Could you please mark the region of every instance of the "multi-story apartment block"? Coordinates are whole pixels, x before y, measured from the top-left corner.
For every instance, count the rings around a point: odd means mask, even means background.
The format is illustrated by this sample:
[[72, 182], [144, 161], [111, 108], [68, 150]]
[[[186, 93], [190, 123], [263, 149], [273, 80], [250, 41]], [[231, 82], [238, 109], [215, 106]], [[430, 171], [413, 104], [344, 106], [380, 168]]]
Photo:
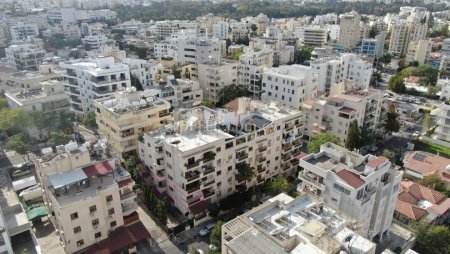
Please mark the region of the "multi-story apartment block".
[[227, 60], [214, 59], [209, 62], [205, 63], [200, 63], [197, 65], [198, 71], [198, 79], [200, 86], [203, 90], [203, 94], [204, 98], [212, 98], [216, 102], [220, 101], [219, 100], [218, 94], [221, 89], [227, 86], [234, 85], [238, 84], [238, 72], [239, 62]]
[[361, 50], [361, 54], [376, 58], [377, 59], [383, 56], [384, 52], [384, 45], [386, 36], [386, 32], [385, 31], [381, 31], [378, 35], [376, 35], [374, 39], [371, 39], [367, 38], [362, 40]]
[[443, 140], [450, 141], [450, 104], [447, 100], [446, 102], [442, 103], [439, 108], [441, 110], [437, 117], [438, 119], [437, 123], [438, 129], [437, 127], [435, 131], [437, 134], [437, 138]]
[[5, 222], [5, 218], [3, 214], [3, 212], [0, 208], [0, 226], [2, 229], [0, 233], [0, 253], [7, 254], [11, 254], [13, 253], [10, 236], [8, 232], [7, 223]]
[[427, 59], [428, 61], [431, 52], [432, 46], [432, 42], [429, 40], [420, 40], [416, 41], [412, 41], [409, 43], [405, 58], [406, 63], [409, 64], [415, 62], [419, 62], [417, 63], [421, 65], [424, 64]]
[[150, 93], [169, 102], [172, 108], [191, 108], [195, 104], [200, 103], [203, 99], [203, 91], [197, 81], [186, 79], [176, 79], [172, 76], [168, 76], [166, 81], [160, 81], [159, 85], [151, 87], [149, 90]]
[[[196, 18], [196, 22], [198, 26], [197, 30], [201, 36], [206, 38], [210, 38], [215, 36], [214, 32], [218, 32], [218, 35], [224, 35], [226, 36], [228, 32], [228, 27], [225, 26], [229, 23], [224, 21], [224, 18], [219, 16], [215, 16], [211, 13], [204, 15]], [[225, 38], [227, 37], [223, 38], [215, 37], [221, 39], [227, 39]]]
[[197, 23], [194, 21], [189, 21], [169, 20], [171, 21], [165, 20], [167, 21], [157, 21], [155, 25], [156, 25], [156, 38], [159, 40], [166, 40], [164, 39], [169, 38], [172, 34], [184, 29], [192, 29], [196, 30], [197, 28]]
[[264, 69], [262, 84], [262, 93], [261, 98], [264, 100], [273, 100], [278, 102], [283, 105], [289, 106], [296, 109], [299, 109], [303, 102], [308, 99], [315, 97], [317, 89], [317, 77], [313, 70], [309, 67], [301, 65], [292, 65], [288, 66], [284, 66], [268, 68]]
[[394, 168], [389, 160], [382, 156], [378, 157], [370, 154], [363, 156], [355, 152], [348, 151], [347, 149], [331, 143], [327, 143], [322, 145], [319, 152], [315, 154], [310, 154], [300, 159], [300, 166], [304, 169], [299, 175], [300, 180], [302, 181], [301, 188], [303, 192], [311, 193], [322, 198], [325, 203], [333, 208], [342, 212], [357, 222], [360, 228], [358, 231], [362, 236], [372, 239], [377, 236], [381, 239], [388, 232], [392, 222], [395, 206], [403, 173]]
[[315, 134], [327, 131], [331, 132], [339, 138], [343, 145], [346, 141], [349, 127], [351, 122], [357, 120], [358, 126], [373, 130], [377, 129], [381, 110], [382, 96], [380, 92], [372, 89], [364, 90], [359, 89], [330, 96], [324, 99], [314, 99], [306, 101], [302, 104], [302, 109], [304, 113], [304, 131], [305, 139], [311, 139]]
[[269, 68], [273, 66], [273, 52], [270, 50], [260, 50], [252, 49], [248, 47], [244, 47], [244, 51], [239, 59], [240, 63], [239, 72], [239, 85], [247, 86], [247, 90], [251, 92], [255, 98], [260, 98], [262, 91], [262, 75], [264, 71], [264, 68]]
[[230, 24], [231, 32], [231, 38], [229, 38], [233, 41], [235, 41], [239, 39], [243, 39], [248, 37], [248, 31], [247, 24], [243, 22], [234, 22]]
[[101, 51], [103, 47], [110, 43], [114, 43], [114, 40], [109, 39], [104, 35], [97, 35], [93, 36], [87, 36], [82, 39], [83, 45], [84, 45], [86, 50], [91, 51]]
[[258, 37], [256, 38], [252, 38], [249, 45], [252, 48], [259, 50], [267, 49], [272, 50], [274, 55], [273, 58], [273, 65], [283, 65], [292, 63], [294, 60], [294, 56], [296, 41], [291, 39], [291, 41], [278, 39], [268, 38], [262, 38]]
[[140, 82], [143, 88], [148, 88], [153, 85], [153, 84], [155, 80], [156, 64], [157, 65], [156, 61], [150, 61], [139, 59], [127, 58], [122, 60], [122, 63], [126, 64], [130, 70], [130, 74], [135, 76]]
[[228, 22], [221, 21], [223, 22], [219, 22], [212, 24], [212, 36], [221, 40], [226, 40], [228, 37], [228, 35], [230, 27]]
[[376, 244], [360, 235], [358, 225], [352, 222], [351, 218], [332, 208], [311, 195], [305, 194], [295, 199], [285, 194], [279, 194], [252, 210], [222, 225], [222, 254], [235, 254], [248, 252], [255, 253], [278, 253], [282, 254], [293, 253], [309, 253], [332, 254], [341, 252], [367, 254], [374, 254]]
[[323, 47], [327, 42], [327, 38], [328, 32], [326, 28], [325, 27], [315, 26], [302, 26], [298, 28], [297, 28], [295, 32], [295, 34], [299, 39], [299, 41], [302, 45], [318, 47]]
[[361, 18], [359, 14], [353, 11], [353, 12], [348, 13], [340, 15], [340, 32], [338, 40], [338, 44], [344, 49], [353, 47], [359, 44], [361, 38], [360, 34], [361, 32], [361, 28], [360, 24]]
[[401, 20], [391, 25], [391, 36], [389, 42], [389, 52], [395, 57], [399, 58], [405, 56], [410, 42], [424, 40], [426, 37], [428, 27], [427, 24], [415, 23], [408, 22]]
[[[123, 235], [129, 234], [133, 237], [127, 237], [127, 242], [107, 246], [115, 249], [109, 249], [110, 252], [128, 250], [128, 246], [136, 243], [134, 241], [148, 237], [149, 233], [138, 220], [137, 209], [136, 195], [132, 190], [134, 183], [129, 173], [115, 163], [115, 159], [104, 158], [99, 161], [95, 161], [90, 158], [90, 151], [84, 146], [78, 146], [75, 142], [62, 146], [58, 146], [55, 152], [50, 148], [43, 149], [43, 155], [35, 161], [36, 171], [44, 192], [43, 198], [51, 216], [49, 216], [57, 231], [66, 253], [93, 253], [84, 249], [89, 248], [98, 248], [104, 241], [121, 242]], [[138, 234], [134, 231], [135, 226], [143, 230]], [[138, 235], [142, 234], [143, 238]]]
[[83, 114], [89, 111], [93, 110], [93, 100], [106, 97], [112, 94], [118, 90], [122, 90], [128, 87], [131, 87], [130, 78], [130, 72], [127, 65], [120, 63], [115, 63], [113, 57], [101, 57], [94, 59], [78, 59], [59, 63], [61, 67], [67, 70], [65, 75], [66, 81], [66, 91], [69, 95], [69, 101], [71, 105], [71, 110], [77, 114]]
[[74, 8], [59, 8], [61, 9], [56, 9], [48, 10], [47, 13], [47, 18], [50, 22], [55, 23], [59, 23], [64, 21], [67, 22], [75, 22], [76, 20], [76, 9]]
[[311, 61], [310, 65], [313, 70], [318, 73], [318, 85], [317, 87], [318, 91], [329, 91], [331, 86], [334, 84], [342, 82], [346, 80], [350, 80], [360, 88], [365, 89], [369, 87], [371, 77], [373, 72], [372, 63], [365, 60], [354, 54], [343, 54], [338, 58], [334, 57], [328, 58], [321, 58]]
[[17, 72], [11, 68], [11, 71], [3, 72], [0, 73], [0, 90], [4, 92], [11, 90], [16, 90], [20, 89], [25, 90], [31, 89], [38, 88], [40, 82], [54, 80], [62, 80], [62, 71], [53, 69], [53, 65], [43, 64], [39, 66], [39, 71], [23, 71]]
[[450, 80], [448, 79], [438, 79], [437, 83], [435, 84], [439, 87], [441, 87], [441, 91], [439, 99], [442, 100], [450, 100]]
[[138, 144], [138, 138], [142, 133], [158, 129], [161, 123], [165, 123], [170, 116], [169, 110], [171, 106], [167, 101], [152, 96], [148, 93], [132, 91], [131, 88], [127, 88], [128, 91], [115, 92], [112, 96], [95, 100], [94, 104], [96, 116], [96, 120], [99, 127], [98, 131], [102, 137], [107, 138], [109, 146], [117, 158], [124, 160], [129, 154], [137, 154]]
[[442, 46], [441, 53], [444, 55], [450, 55], [450, 38], [445, 38], [447, 39], [444, 39]]
[[69, 111], [70, 105], [68, 99], [68, 95], [66, 94], [64, 85], [61, 81], [55, 80], [51, 80], [40, 82], [37, 86], [30, 89], [11, 90], [6, 92], [5, 96], [8, 102], [8, 106], [11, 108], [22, 108], [28, 110], [57, 111]]
[[[185, 216], [194, 215], [205, 212], [207, 204], [213, 203], [237, 191], [243, 191], [250, 187], [262, 184], [268, 179], [279, 174], [287, 175], [294, 174], [297, 169], [298, 160], [296, 156], [300, 153], [302, 127], [300, 111], [281, 107], [272, 102], [263, 102], [241, 97], [231, 102], [223, 109], [214, 110], [204, 107], [176, 110], [173, 114], [175, 122], [158, 131], [145, 133], [140, 147], [140, 157], [147, 167], [148, 182], [154, 186], [158, 192], [166, 193], [173, 201], [176, 208]], [[243, 178], [239, 173], [247, 165], [254, 168], [255, 177], [248, 179]]]
[[441, 72], [440, 70], [439, 77], [442, 79], [450, 79], [450, 55], [445, 55], [441, 57], [440, 68]]
[[11, 39], [17, 41], [21, 40], [25, 40], [30, 36], [37, 37], [39, 34], [39, 29], [37, 24], [30, 24], [18, 23], [17, 25], [11, 26], [10, 27], [10, 31]]
[[206, 63], [220, 58], [226, 56], [226, 44], [225, 40], [220, 40], [216, 38], [210, 39], [200, 39], [196, 38], [194, 39], [182, 40], [178, 40], [177, 51], [177, 61], [184, 63]]
[[6, 59], [6, 66], [19, 70], [30, 70], [34, 71], [39, 69], [39, 65], [42, 63], [46, 52], [42, 48], [38, 46], [26, 43], [27, 44], [12, 45], [5, 49]]

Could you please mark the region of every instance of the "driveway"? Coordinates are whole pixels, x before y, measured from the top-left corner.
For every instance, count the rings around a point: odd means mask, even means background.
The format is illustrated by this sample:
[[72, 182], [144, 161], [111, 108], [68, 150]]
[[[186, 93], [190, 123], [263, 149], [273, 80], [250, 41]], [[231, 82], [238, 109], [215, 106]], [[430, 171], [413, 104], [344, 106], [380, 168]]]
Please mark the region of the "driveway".
[[33, 227], [33, 231], [34, 231], [38, 242], [40, 247], [43, 254], [54, 254], [65, 253], [64, 249], [60, 243], [59, 238], [56, 234], [54, 227], [50, 220], [47, 218], [42, 218], [42, 223], [37, 224]]

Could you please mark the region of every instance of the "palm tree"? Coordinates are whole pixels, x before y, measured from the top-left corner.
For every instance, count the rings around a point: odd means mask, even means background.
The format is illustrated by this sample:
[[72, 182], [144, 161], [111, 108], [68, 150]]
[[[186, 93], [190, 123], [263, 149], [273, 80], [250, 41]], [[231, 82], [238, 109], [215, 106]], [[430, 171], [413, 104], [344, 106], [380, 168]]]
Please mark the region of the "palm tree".
[[255, 168], [251, 166], [247, 163], [245, 162], [243, 163], [237, 164], [236, 167], [239, 172], [238, 176], [240, 176], [238, 177], [246, 182], [250, 180], [256, 175], [255, 170]]

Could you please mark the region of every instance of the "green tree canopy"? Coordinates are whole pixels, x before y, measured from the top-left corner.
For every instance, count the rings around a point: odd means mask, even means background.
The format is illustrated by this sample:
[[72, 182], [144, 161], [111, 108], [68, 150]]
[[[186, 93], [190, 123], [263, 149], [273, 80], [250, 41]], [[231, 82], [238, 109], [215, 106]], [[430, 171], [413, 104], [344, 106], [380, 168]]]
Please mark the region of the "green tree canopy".
[[425, 222], [418, 222], [414, 227], [414, 232], [416, 236], [416, 244], [414, 249], [420, 253], [435, 254], [439, 254], [450, 253], [450, 229], [446, 226], [439, 225], [439, 226], [429, 224]]
[[142, 85], [138, 77], [135, 76], [137, 75], [131, 74], [130, 73], [130, 78], [131, 86], [137, 87], [135, 88], [139, 91], [143, 91], [144, 90]]
[[237, 49], [233, 56], [233, 60], [238, 61], [240, 57], [243, 53], [243, 48], [238, 48], [240, 49]]
[[50, 142], [55, 145], [62, 145], [66, 144], [72, 139], [72, 135], [64, 133], [63, 131], [57, 130], [58, 131], [54, 131], [50, 132]]
[[248, 96], [252, 95], [250, 93], [244, 86], [240, 85], [232, 85], [222, 88], [218, 93], [218, 101], [217, 106], [220, 107], [235, 99], [239, 97]]
[[429, 130], [431, 123], [431, 116], [428, 114], [427, 114], [423, 117], [422, 122], [422, 124], [425, 129], [425, 130]]
[[420, 184], [424, 186], [428, 187], [437, 191], [443, 192], [447, 190], [446, 189], [445, 183], [438, 174], [432, 174], [434, 175], [426, 176], [418, 182]]
[[218, 247], [219, 249], [221, 246], [221, 228], [224, 223], [223, 221], [220, 221], [216, 222], [215, 226], [211, 233], [210, 238], [210, 243]]
[[355, 120], [351, 122], [348, 131], [347, 138], [345, 143], [345, 147], [350, 150], [354, 150], [354, 149], [359, 147], [361, 142], [360, 141], [360, 132], [357, 121]]
[[399, 164], [400, 156], [400, 155], [397, 151], [386, 149], [383, 152], [383, 156], [387, 158], [391, 161], [392, 164]]
[[86, 127], [92, 130], [96, 130], [98, 127], [96, 121], [96, 116], [94, 112], [87, 112], [84, 116], [82, 122]]
[[7, 100], [4, 96], [0, 96], [0, 110], [2, 109], [9, 108], [9, 106]]
[[9, 109], [5, 108], [0, 110], [0, 131], [5, 132], [9, 135], [13, 135], [17, 133], [27, 133], [27, 127], [29, 126], [30, 122], [30, 118], [26, 111], [23, 110], [18, 108], [14, 109]]
[[340, 142], [339, 138], [333, 134], [329, 132], [325, 132], [327, 133], [323, 133], [315, 135], [314, 137], [309, 143], [307, 147], [309, 153], [316, 153], [320, 151], [320, 146], [328, 142], [336, 144], [339, 144]]
[[15, 151], [20, 154], [23, 155], [27, 154], [27, 152], [31, 150], [33, 146], [33, 142], [27, 135], [19, 133], [14, 135], [10, 137], [5, 146], [6, 149]]
[[267, 182], [264, 187], [268, 194], [269, 193], [271, 195], [276, 195], [282, 193], [287, 193], [289, 190], [291, 186], [286, 177], [282, 176], [278, 176]]
[[404, 78], [396, 75], [396, 76], [391, 77], [388, 84], [389, 89], [397, 93], [403, 93], [406, 91], [406, 87], [404, 83]]
[[399, 131], [401, 126], [400, 122], [398, 120], [398, 115], [395, 110], [395, 106], [391, 105], [391, 106], [389, 109], [386, 113], [385, 118], [383, 122], [383, 127], [385, 131], [385, 133], [390, 134], [394, 133]]
[[139, 171], [139, 167], [141, 163], [140, 159], [136, 156], [134, 155], [130, 155], [132, 156], [128, 156], [125, 161], [125, 167], [128, 172], [129, 172], [133, 179], [137, 179]]
[[298, 52], [294, 52], [296, 53], [294, 56], [295, 60], [294, 61], [299, 64], [303, 64], [311, 59], [311, 55], [313, 50], [314, 50], [314, 47], [310, 46], [303, 46]]

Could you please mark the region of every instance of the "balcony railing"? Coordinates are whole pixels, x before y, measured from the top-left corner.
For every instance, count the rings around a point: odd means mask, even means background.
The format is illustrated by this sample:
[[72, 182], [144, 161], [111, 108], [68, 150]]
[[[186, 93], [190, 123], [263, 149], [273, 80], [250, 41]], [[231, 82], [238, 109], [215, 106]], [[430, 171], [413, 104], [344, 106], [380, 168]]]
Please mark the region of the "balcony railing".
[[201, 162], [197, 161], [193, 163], [186, 163], [184, 164], [187, 169], [191, 169], [200, 165], [200, 163]]
[[261, 146], [263, 147], [259, 147], [258, 150], [260, 153], [266, 151], [267, 150], [267, 146]]
[[286, 145], [282, 145], [283, 151], [287, 151], [291, 149], [293, 145], [291, 144], [284, 144]]
[[189, 186], [186, 186], [185, 188], [186, 192], [191, 193], [200, 189], [200, 185], [198, 182], [197, 184]]
[[212, 172], [214, 172], [215, 168], [211, 165], [207, 165], [203, 167], [202, 166], [203, 171], [203, 175], [206, 175]]
[[257, 170], [258, 173], [264, 172], [266, 169], [265, 167], [259, 167]]
[[236, 159], [239, 160], [245, 159], [248, 158], [248, 154], [246, 153], [238, 153], [240, 154], [236, 154]]
[[198, 179], [200, 175], [200, 172], [196, 170], [197, 171], [186, 172], [185, 177], [188, 182], [192, 181], [193, 180]]
[[261, 157], [260, 158], [259, 157], [257, 161], [259, 162], [257, 163], [260, 163], [266, 160], [266, 157]]

